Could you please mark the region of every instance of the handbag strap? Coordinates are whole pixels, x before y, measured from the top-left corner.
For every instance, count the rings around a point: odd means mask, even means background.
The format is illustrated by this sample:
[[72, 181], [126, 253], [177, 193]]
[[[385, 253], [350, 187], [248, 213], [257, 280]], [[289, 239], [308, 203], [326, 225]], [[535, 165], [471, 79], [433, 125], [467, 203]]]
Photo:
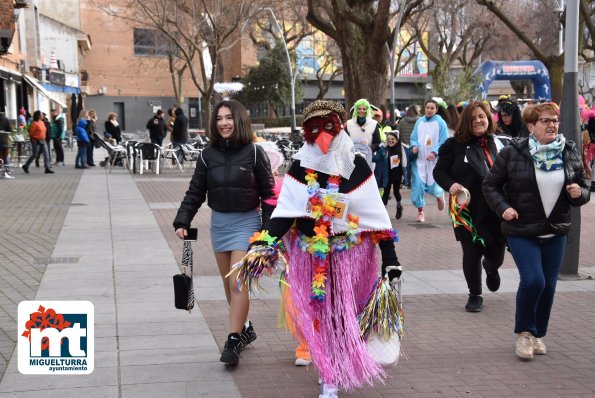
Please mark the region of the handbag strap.
[[182, 258], [182, 266], [184, 267], [188, 267], [190, 271], [190, 275], [189, 275], [192, 280], [193, 276], [193, 253], [191, 245], [191, 241], [184, 241], [183, 247]]

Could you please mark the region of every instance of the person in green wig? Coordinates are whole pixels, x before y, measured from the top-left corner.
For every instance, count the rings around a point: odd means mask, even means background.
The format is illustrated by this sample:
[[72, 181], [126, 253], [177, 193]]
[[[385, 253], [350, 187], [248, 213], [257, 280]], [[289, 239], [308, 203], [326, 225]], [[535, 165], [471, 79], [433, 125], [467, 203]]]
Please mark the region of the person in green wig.
[[366, 160], [371, 168], [373, 168], [372, 163], [373, 152], [377, 150], [381, 142], [378, 124], [372, 117], [372, 110], [369, 102], [365, 99], [358, 99], [354, 105], [353, 109], [352, 118], [347, 121], [346, 130], [354, 144], [355, 150], [361, 154]]

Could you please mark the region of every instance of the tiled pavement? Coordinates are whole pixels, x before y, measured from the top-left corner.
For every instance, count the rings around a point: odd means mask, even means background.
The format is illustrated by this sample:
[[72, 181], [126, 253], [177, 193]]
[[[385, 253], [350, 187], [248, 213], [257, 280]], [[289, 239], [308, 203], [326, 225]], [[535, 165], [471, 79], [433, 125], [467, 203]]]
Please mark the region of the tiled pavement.
[[[0, 181], [1, 229], [8, 232], [0, 244], [1, 274], [0, 350], [5, 360], [10, 359], [16, 339], [16, 304], [25, 298], [58, 298], [65, 284], [80, 287], [69, 297], [92, 300], [97, 308], [97, 347], [96, 370], [92, 376], [22, 377], [15, 370], [16, 351], [0, 386], [0, 396], [61, 396], [74, 393], [102, 397], [180, 397], [185, 396], [314, 397], [318, 388], [316, 369], [293, 367], [294, 339], [276, 327], [278, 300], [274, 280], [266, 283], [270, 291], [252, 302], [250, 317], [256, 327], [258, 338], [243, 354], [240, 366], [227, 372], [217, 360], [217, 346], [221, 348], [226, 337], [227, 309], [209, 241], [209, 209], [201, 209], [194, 221], [202, 241], [195, 245], [195, 280], [199, 308], [189, 316], [172, 308], [171, 279], [181, 252], [181, 242], [175, 238], [171, 224], [192, 172], [165, 169], [163, 175], [131, 175], [118, 168], [110, 175], [97, 168], [82, 172], [69, 167], [52, 176], [16, 173], [17, 181]], [[517, 360], [513, 352], [514, 290], [519, 277], [508, 254], [503, 271], [503, 284], [499, 293], [484, 293], [485, 310], [478, 314], [468, 314], [462, 309], [466, 299], [464, 279], [460, 270], [460, 249], [453, 237], [446, 214], [437, 212], [435, 203], [429, 203], [426, 211], [429, 227], [418, 229], [405, 191], [405, 213], [398, 225], [401, 241], [396, 248], [406, 271], [404, 286], [408, 333], [402, 344], [405, 355], [396, 367], [389, 369], [390, 378], [384, 384], [342, 396], [391, 397], [503, 397], [530, 396], [553, 397], [589, 397], [595, 395], [595, 321], [593, 305], [595, 281], [560, 282], [547, 341], [549, 354], [526, 364]], [[595, 203], [583, 207], [580, 272], [595, 274], [595, 245], [591, 245], [595, 216]], [[77, 263], [45, 266], [34, 263], [44, 256], [47, 263], [77, 257]], [[392, 200], [387, 208], [392, 215], [396, 208]]]

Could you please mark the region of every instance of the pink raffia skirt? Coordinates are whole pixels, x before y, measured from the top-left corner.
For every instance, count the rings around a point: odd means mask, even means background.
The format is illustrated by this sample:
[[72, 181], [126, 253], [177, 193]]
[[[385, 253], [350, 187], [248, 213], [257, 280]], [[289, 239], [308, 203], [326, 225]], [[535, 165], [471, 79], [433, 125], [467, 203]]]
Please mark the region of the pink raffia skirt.
[[311, 283], [313, 274], [312, 255], [301, 250], [298, 244], [299, 237], [294, 234], [287, 234], [285, 241], [290, 261], [290, 267], [287, 276], [294, 308], [288, 308], [287, 313], [296, 327], [297, 337], [306, 342], [311, 353], [312, 359], [324, 383], [334, 385], [349, 391], [367, 384], [372, 385], [375, 380], [383, 381], [385, 374], [381, 366], [372, 359], [360, 334], [357, 316], [363, 308], [378, 276], [376, 257], [376, 249], [370, 238], [363, 235], [361, 243], [350, 249], [330, 254], [330, 270], [326, 285], [326, 298], [322, 303], [311, 300]]

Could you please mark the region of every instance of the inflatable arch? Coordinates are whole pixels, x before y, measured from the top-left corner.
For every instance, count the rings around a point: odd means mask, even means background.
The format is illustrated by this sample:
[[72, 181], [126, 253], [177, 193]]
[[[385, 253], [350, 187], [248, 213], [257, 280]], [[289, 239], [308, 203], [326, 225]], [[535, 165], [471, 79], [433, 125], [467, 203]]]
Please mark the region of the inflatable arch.
[[549, 75], [547, 68], [539, 61], [493, 61], [489, 60], [482, 63], [474, 73], [474, 76], [482, 75], [482, 81], [480, 87], [482, 98], [487, 98], [488, 90], [491, 83], [496, 80], [516, 80], [527, 79], [532, 81], [534, 89], [534, 99], [541, 100], [551, 100], [551, 93]]

